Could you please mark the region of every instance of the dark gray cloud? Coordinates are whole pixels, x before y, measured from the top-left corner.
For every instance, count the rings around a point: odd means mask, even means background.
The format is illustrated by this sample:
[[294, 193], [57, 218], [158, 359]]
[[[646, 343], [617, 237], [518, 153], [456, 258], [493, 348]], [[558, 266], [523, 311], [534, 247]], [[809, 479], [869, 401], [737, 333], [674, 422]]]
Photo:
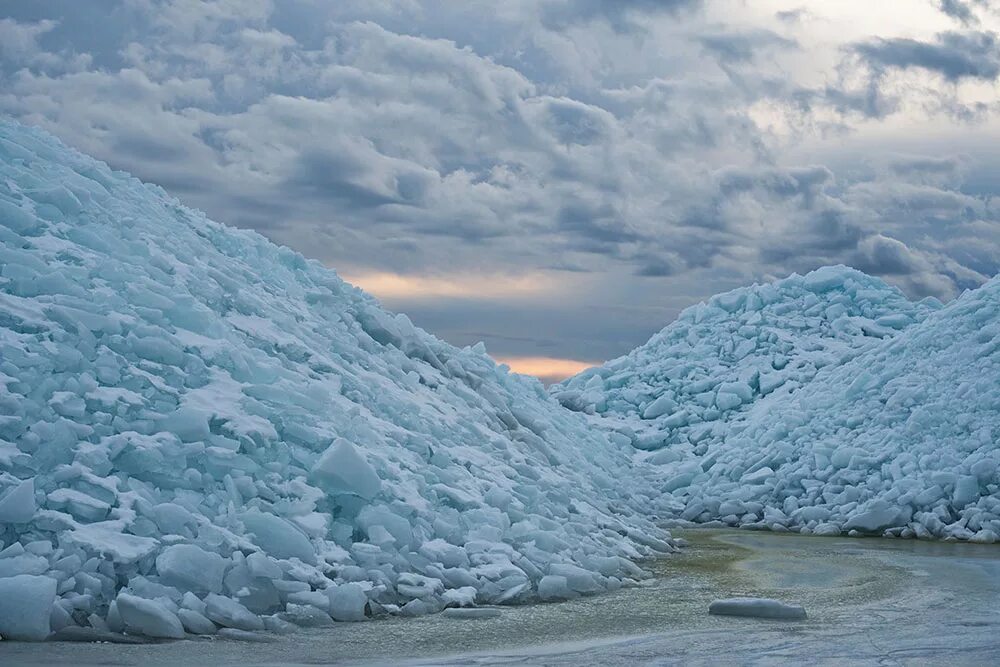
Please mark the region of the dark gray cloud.
[[306, 149], [298, 158], [286, 183], [295, 194], [327, 199], [344, 209], [369, 209], [393, 204], [403, 206], [418, 206], [427, 194], [434, 176], [426, 170], [422, 172], [405, 163], [397, 165], [376, 151], [369, 144], [346, 141], [339, 141], [335, 147], [321, 150]]
[[982, 7], [987, 7], [988, 0], [939, 0], [938, 5], [940, 11], [958, 21], [965, 26], [973, 26], [978, 25], [978, 20], [973, 10], [973, 4]]
[[677, 256], [665, 253], [660, 254], [652, 253], [638, 253], [633, 259], [641, 262], [635, 272], [637, 276], [657, 278], [677, 275], [686, 268], [689, 264]]
[[[739, 284], [844, 261], [883, 276], [915, 295], [948, 297], [994, 273], [1000, 256], [1000, 208], [995, 204], [1000, 158], [988, 151], [959, 151], [922, 128], [943, 128], [985, 147], [998, 138], [995, 103], [986, 95], [966, 95], [958, 84], [992, 85], [1000, 69], [996, 29], [979, 3], [951, 3], [941, 8], [962, 22], [960, 4], [977, 17], [976, 30], [961, 30], [943, 13], [936, 37], [920, 40], [903, 30], [872, 36], [862, 30], [816, 39], [835, 2], [758, 15], [752, 4], [725, 7], [693, 0], [466, 2], [419, 0], [404, 2], [289, 0], [99, 0], [99, 4], [56, 0], [34, 3], [0, 0], [0, 112], [44, 127], [85, 152], [165, 187], [218, 220], [256, 229], [349, 275], [391, 271], [487, 285], [492, 277], [531, 276], [539, 290], [506, 298], [395, 299], [389, 305], [409, 312], [416, 322], [462, 345], [484, 337], [493, 353], [600, 359], [622, 353], [659, 328], [684, 305]], [[858, 132], [877, 137], [882, 132], [905, 141], [843, 153], [839, 140]]]
[[1000, 74], [1000, 45], [996, 33], [983, 31], [963, 33], [949, 31], [938, 34], [932, 43], [908, 38], [876, 39], [855, 45], [854, 49], [876, 72], [891, 68], [921, 68], [938, 74], [950, 81], [957, 81], [964, 78], [995, 80]]
[[617, 30], [625, 30], [641, 28], [641, 15], [665, 13], [675, 15], [680, 12], [693, 11], [702, 6], [702, 0], [550, 0], [542, 4], [542, 20], [547, 27], [561, 29], [571, 25], [594, 20], [608, 21]]
[[907, 276], [919, 270], [919, 263], [911, 249], [898, 240], [879, 235], [871, 238], [853, 257], [853, 263], [854, 267], [871, 274], [887, 276]]
[[962, 162], [957, 156], [900, 156], [891, 158], [889, 166], [893, 172], [902, 175], [924, 176], [928, 175], [937, 176], [954, 177], [961, 168]]
[[718, 173], [719, 191], [726, 195], [759, 189], [786, 198], [799, 196], [811, 199], [822, 186], [833, 178], [833, 174], [825, 166], [808, 166], [785, 169], [773, 168], [762, 169], [758, 168], [725, 168]]
[[704, 49], [725, 63], [747, 63], [753, 61], [760, 51], [775, 48], [796, 48], [799, 44], [794, 40], [780, 35], [770, 30], [757, 30], [755, 31], [724, 31], [700, 36], [699, 40]]

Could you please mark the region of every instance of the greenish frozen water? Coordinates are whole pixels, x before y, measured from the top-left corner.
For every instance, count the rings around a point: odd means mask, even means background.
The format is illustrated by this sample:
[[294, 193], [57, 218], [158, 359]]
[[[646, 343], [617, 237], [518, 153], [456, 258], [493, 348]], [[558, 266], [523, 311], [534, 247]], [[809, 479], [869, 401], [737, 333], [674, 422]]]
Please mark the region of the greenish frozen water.
[[[146, 645], [0, 643], [0, 664], [165, 665], [446, 664], [647, 665], [694, 664], [930, 664], [969, 665], [1000, 664], [1000, 547], [989, 545], [874, 539], [825, 538], [758, 532], [701, 530], [678, 533], [692, 544], [680, 554], [646, 565], [658, 575], [646, 586], [563, 603], [504, 608], [498, 618], [461, 620], [435, 616], [412, 619], [397, 618], [311, 630], [261, 643], [205, 639]], [[804, 605], [810, 617], [804, 621], [775, 621], [707, 615], [708, 604], [715, 599], [740, 596], [769, 597]]]

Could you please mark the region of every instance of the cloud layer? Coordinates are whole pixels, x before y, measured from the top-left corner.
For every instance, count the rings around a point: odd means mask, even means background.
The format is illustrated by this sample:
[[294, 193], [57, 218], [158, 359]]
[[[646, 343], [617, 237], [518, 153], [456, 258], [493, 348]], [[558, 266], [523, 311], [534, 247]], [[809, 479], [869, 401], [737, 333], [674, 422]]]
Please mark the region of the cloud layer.
[[948, 298], [996, 273], [1000, 259], [1000, 208], [994, 199], [1000, 154], [989, 147], [1000, 135], [996, 114], [1000, 53], [997, 12], [982, 0], [931, 1], [889, 22], [867, 3], [516, 0], [512, 2], [253, 0], [140, 0], [28, 3], [0, 0], [0, 112], [44, 127], [84, 151], [163, 186], [217, 219], [260, 231], [360, 280], [373, 275], [372, 290], [434, 332], [462, 345], [483, 337], [497, 356], [596, 359], [622, 354], [668, 321], [679, 308], [720, 289], [839, 261], [886, 278], [912, 295]]

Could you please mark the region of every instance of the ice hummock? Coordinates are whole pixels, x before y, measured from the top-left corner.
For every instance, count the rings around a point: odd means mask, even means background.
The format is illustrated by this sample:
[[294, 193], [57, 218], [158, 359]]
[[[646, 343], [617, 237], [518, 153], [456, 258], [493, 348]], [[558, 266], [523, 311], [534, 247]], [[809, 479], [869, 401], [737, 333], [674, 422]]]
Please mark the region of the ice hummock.
[[226, 630], [230, 635], [368, 618], [380, 614], [422, 615], [451, 606], [493, 605], [594, 593], [632, 584], [647, 575], [634, 561], [673, 548], [669, 535], [646, 517], [647, 494], [629, 480], [630, 451], [548, 397], [540, 384], [496, 366], [480, 346], [458, 349], [436, 339], [315, 263], [256, 234], [214, 223], [153, 187], [68, 149], [46, 133], [0, 119], [0, 592], [0, 635], [34, 640], [80, 628], [167, 638]]
[[933, 298], [913, 304], [898, 290], [873, 277], [846, 267], [825, 267], [804, 276], [793, 275], [783, 280], [736, 289], [684, 310], [677, 319], [631, 353], [585, 371], [551, 388], [551, 393], [568, 408], [611, 418], [604, 424], [617, 427], [639, 450], [703, 449], [702, 442], [726, 430], [730, 422], [744, 414], [756, 401], [772, 395], [781, 400], [809, 384], [821, 369], [842, 364], [885, 339], [893, 337], [940, 306]]
[[642, 448], [653, 441], [660, 449], [649, 455], [638, 453], [661, 493], [660, 506], [680, 520], [825, 535], [866, 534], [995, 542], [1000, 534], [1000, 410], [1000, 279], [994, 279], [943, 307], [933, 302], [911, 303], [881, 281], [845, 267], [828, 267], [809, 274], [733, 292], [693, 308], [632, 354], [564, 382], [551, 391], [566, 405], [596, 413], [593, 420]]

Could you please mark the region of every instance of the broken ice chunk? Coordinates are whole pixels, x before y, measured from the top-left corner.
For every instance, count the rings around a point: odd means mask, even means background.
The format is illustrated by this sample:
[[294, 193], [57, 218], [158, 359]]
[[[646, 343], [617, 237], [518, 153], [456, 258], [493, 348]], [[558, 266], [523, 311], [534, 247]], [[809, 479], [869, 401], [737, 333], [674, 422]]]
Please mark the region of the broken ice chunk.
[[186, 631], [192, 634], [197, 634], [204, 635], [217, 633], [217, 629], [214, 623], [200, 613], [191, 609], [182, 608], [177, 611], [177, 615], [181, 621]]
[[329, 614], [337, 621], [365, 621], [365, 610], [368, 600], [363, 588], [357, 583], [348, 583], [326, 589], [330, 604]]
[[881, 500], [877, 500], [870, 503], [866, 511], [854, 513], [843, 526], [845, 530], [857, 529], [866, 532], [878, 532], [886, 528], [896, 525], [900, 510]]
[[463, 608], [456, 607], [445, 609], [442, 613], [444, 617], [459, 619], [485, 619], [497, 617], [501, 615], [501, 610], [497, 608], [487, 607], [479, 607]]
[[178, 544], [166, 548], [157, 557], [155, 562], [161, 581], [165, 584], [177, 587], [182, 590], [193, 590], [218, 593], [222, 590], [224, 573], [228, 563], [220, 555], [206, 551], [195, 545], [187, 544]]
[[43, 640], [50, 634], [50, 616], [56, 594], [57, 581], [46, 576], [18, 575], [12, 577], [0, 578], [0, 636], [6, 639], [33, 640], [38, 641]]
[[205, 599], [206, 611], [205, 615], [214, 622], [225, 627], [250, 631], [263, 630], [264, 625], [260, 618], [255, 615], [240, 603], [230, 598], [210, 593]]
[[31, 520], [37, 508], [34, 496], [34, 478], [25, 480], [0, 499], [0, 523], [25, 523]]
[[446, 604], [462, 607], [469, 607], [474, 605], [477, 589], [472, 586], [464, 586], [459, 588], [446, 590], [441, 596], [442, 601]]
[[647, 420], [651, 420], [676, 410], [678, 405], [669, 394], [663, 394], [647, 406], [643, 411], [642, 418]]
[[806, 618], [806, 612], [802, 606], [785, 604], [777, 600], [764, 598], [730, 598], [732, 599], [715, 600], [709, 607], [709, 613], [715, 615], [743, 616], [761, 618], [795, 620], [801, 620]]
[[537, 590], [539, 598], [544, 601], [562, 600], [566, 600], [577, 597], [577, 593], [570, 588], [566, 577], [558, 575], [545, 575], [538, 583]]
[[312, 469], [311, 474], [314, 479], [334, 492], [354, 494], [368, 500], [374, 498], [381, 489], [381, 481], [374, 469], [349, 441], [338, 437], [333, 444], [322, 454]]
[[155, 551], [158, 545], [158, 541], [152, 538], [123, 533], [119, 522], [113, 521], [106, 521], [97, 523], [78, 525], [72, 530], [64, 534], [61, 538], [71, 543], [96, 552], [110, 556], [115, 563], [127, 564], [135, 562], [149, 555]]
[[255, 510], [241, 515], [241, 519], [247, 530], [253, 534], [255, 543], [267, 553], [281, 559], [296, 557], [308, 564], [315, 564], [316, 560], [315, 551], [305, 534], [289, 522], [277, 516]]
[[179, 617], [159, 602], [121, 592], [117, 598], [117, 609], [127, 629], [134, 633], [154, 637], [180, 639], [184, 637], [184, 629]]

